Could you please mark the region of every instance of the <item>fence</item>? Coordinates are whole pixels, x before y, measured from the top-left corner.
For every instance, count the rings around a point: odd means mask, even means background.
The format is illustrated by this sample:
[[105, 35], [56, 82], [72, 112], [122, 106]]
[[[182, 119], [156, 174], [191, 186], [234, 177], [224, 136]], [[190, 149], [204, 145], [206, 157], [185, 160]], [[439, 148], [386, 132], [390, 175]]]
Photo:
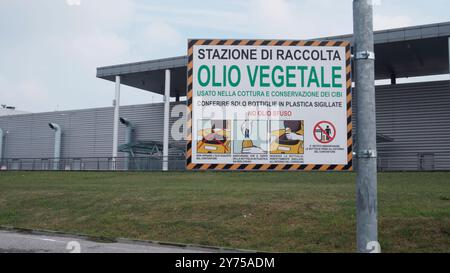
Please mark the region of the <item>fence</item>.
[[[94, 157], [72, 158], [62, 158], [58, 159], [52, 158], [17, 158], [0, 160], [0, 170], [37, 170], [50, 171], [55, 170], [64, 171], [158, 171], [162, 170], [163, 160], [163, 156], [155, 156], [151, 157], [119, 157], [115, 160], [111, 157]], [[426, 171], [440, 170], [444, 168], [438, 166], [439, 161], [435, 157], [435, 153], [393, 153], [389, 154], [378, 154], [378, 171], [413, 171], [417, 170]], [[186, 162], [184, 156], [168, 156], [168, 166], [169, 170], [185, 170], [185, 166]], [[355, 158], [353, 163], [355, 171], [357, 167], [357, 159]]]
[[[0, 170], [29, 170], [52, 171], [158, 171], [162, 170], [163, 160], [163, 156], [159, 157], [119, 157], [114, 159], [111, 157], [94, 157], [72, 158], [22, 158], [4, 159], [0, 161]], [[174, 157], [168, 156], [168, 166], [169, 170], [185, 170], [185, 157]]]

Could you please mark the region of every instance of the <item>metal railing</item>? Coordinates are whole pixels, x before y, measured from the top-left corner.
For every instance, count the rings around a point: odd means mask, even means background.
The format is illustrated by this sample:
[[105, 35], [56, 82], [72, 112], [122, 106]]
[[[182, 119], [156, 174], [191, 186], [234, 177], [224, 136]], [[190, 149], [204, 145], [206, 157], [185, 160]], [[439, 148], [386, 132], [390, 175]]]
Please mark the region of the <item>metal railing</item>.
[[[0, 160], [0, 170], [16, 170], [65, 171], [162, 171], [163, 156], [153, 156], [151, 157], [118, 157], [114, 161], [112, 157], [87, 157], [65, 158], [11, 158]], [[383, 153], [378, 155], [377, 165], [379, 171], [430, 171], [435, 170], [436, 165], [433, 153]], [[168, 156], [168, 163], [169, 170], [185, 170], [186, 159], [182, 156]], [[354, 170], [357, 170], [357, 157], [353, 161]]]
[[[0, 170], [4, 171], [9, 170], [28, 170], [51, 171], [158, 171], [162, 170], [163, 158], [162, 156], [158, 157], [119, 157], [115, 158], [109, 157], [88, 157], [66, 158], [8, 158], [0, 161]], [[177, 156], [178, 157], [168, 156], [168, 164], [169, 170], [185, 170], [186, 158]]]
[[[379, 171], [432, 171], [436, 170], [435, 159], [435, 153], [428, 153], [406, 152], [396, 152], [394, 153], [379, 153], [377, 160], [377, 166]], [[357, 163], [357, 158], [355, 161], [355, 166]]]

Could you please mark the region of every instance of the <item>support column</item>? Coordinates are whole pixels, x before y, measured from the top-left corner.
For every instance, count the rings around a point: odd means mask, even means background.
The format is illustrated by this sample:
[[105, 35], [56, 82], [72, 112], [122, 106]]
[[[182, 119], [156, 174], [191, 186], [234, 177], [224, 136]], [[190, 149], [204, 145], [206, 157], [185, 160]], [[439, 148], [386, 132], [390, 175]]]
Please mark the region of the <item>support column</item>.
[[355, 66], [356, 73], [355, 84], [357, 94], [357, 113], [358, 123], [357, 132], [358, 148], [356, 152], [356, 156], [358, 161], [357, 176], [357, 213], [356, 217], [357, 223], [357, 251], [361, 253], [375, 252], [379, 252], [377, 221], [377, 167], [376, 132], [375, 91], [375, 77], [374, 72], [375, 62], [373, 28], [373, 6], [372, 1], [366, 0], [353, 0], [354, 30]]
[[397, 77], [395, 73], [391, 73], [391, 85], [396, 85], [396, 83]]
[[114, 107], [114, 111], [113, 132], [113, 139], [112, 160], [112, 164], [111, 169], [116, 171], [117, 167], [117, 163], [118, 145], [118, 136], [119, 116], [120, 98], [120, 94], [121, 76], [116, 75], [115, 80], [115, 92]]
[[449, 61], [449, 73], [448, 71], [449, 75], [450, 78], [450, 36], [448, 39], [448, 44], [449, 58], [448, 63]]
[[164, 106], [164, 125], [163, 146], [163, 162], [162, 167], [163, 171], [167, 171], [168, 169], [169, 161], [168, 163], [169, 147], [169, 129], [170, 101], [170, 91], [171, 71], [167, 68], [165, 71], [165, 85]]

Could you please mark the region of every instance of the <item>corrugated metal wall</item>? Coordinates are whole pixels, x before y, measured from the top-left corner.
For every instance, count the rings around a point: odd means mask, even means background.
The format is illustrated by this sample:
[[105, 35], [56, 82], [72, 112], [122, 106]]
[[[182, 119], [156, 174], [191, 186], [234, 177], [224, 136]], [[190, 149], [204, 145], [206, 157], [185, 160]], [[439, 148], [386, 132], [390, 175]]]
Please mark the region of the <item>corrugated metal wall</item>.
[[378, 144], [379, 159], [379, 164], [382, 169], [391, 170], [450, 170], [450, 82], [446, 81], [436, 82], [420, 83], [378, 87], [376, 91], [377, 125], [378, 132], [394, 139], [394, 142]]
[[[377, 132], [394, 139], [394, 142], [379, 144], [378, 150], [379, 156], [379, 167], [384, 170], [450, 170], [450, 82], [446, 81], [383, 86], [378, 86], [376, 91], [377, 109]], [[48, 126], [48, 122], [54, 122], [59, 124], [63, 130], [62, 143], [62, 157], [110, 157], [112, 152], [113, 107], [56, 112], [0, 117], [0, 128], [10, 131], [5, 140], [4, 158], [50, 158], [53, 154], [54, 133]], [[128, 119], [136, 124], [135, 139], [162, 141], [163, 133], [163, 103], [128, 106], [120, 107], [120, 116]], [[124, 144], [125, 126], [119, 125], [119, 144]], [[354, 113], [356, 114], [356, 97], [354, 93]], [[171, 124], [176, 121], [178, 117], [171, 117]], [[175, 105], [185, 103], [171, 103], [172, 110]], [[357, 124], [354, 118], [355, 132]]]
[[[113, 107], [88, 109], [68, 111], [51, 112], [0, 117], [0, 128], [8, 132], [4, 140], [4, 158], [49, 158], [53, 156], [54, 132], [49, 128], [48, 123], [53, 122], [59, 124], [62, 130], [61, 158], [82, 157], [111, 157], [112, 153]], [[125, 106], [120, 107], [120, 116], [128, 119], [136, 125], [134, 136], [135, 140], [144, 140], [163, 141], [163, 103]], [[126, 130], [125, 126], [119, 124], [119, 144], [123, 144]], [[185, 103], [171, 103], [171, 111], [175, 105]], [[176, 121], [177, 117], [171, 117], [171, 124]], [[119, 157], [126, 157], [125, 153], [119, 153]], [[170, 143], [174, 143], [172, 137]]]

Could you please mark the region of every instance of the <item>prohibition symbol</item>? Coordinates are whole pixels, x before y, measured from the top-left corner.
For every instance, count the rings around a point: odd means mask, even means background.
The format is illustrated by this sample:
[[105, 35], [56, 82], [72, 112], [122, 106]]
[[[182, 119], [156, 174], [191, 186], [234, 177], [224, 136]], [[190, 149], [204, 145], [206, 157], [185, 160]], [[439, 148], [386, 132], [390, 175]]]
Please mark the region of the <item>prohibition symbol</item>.
[[319, 121], [314, 127], [313, 134], [314, 132], [314, 138], [319, 142], [325, 144], [327, 144], [331, 142], [335, 139], [336, 133], [336, 129], [334, 125], [331, 122], [327, 121]]

